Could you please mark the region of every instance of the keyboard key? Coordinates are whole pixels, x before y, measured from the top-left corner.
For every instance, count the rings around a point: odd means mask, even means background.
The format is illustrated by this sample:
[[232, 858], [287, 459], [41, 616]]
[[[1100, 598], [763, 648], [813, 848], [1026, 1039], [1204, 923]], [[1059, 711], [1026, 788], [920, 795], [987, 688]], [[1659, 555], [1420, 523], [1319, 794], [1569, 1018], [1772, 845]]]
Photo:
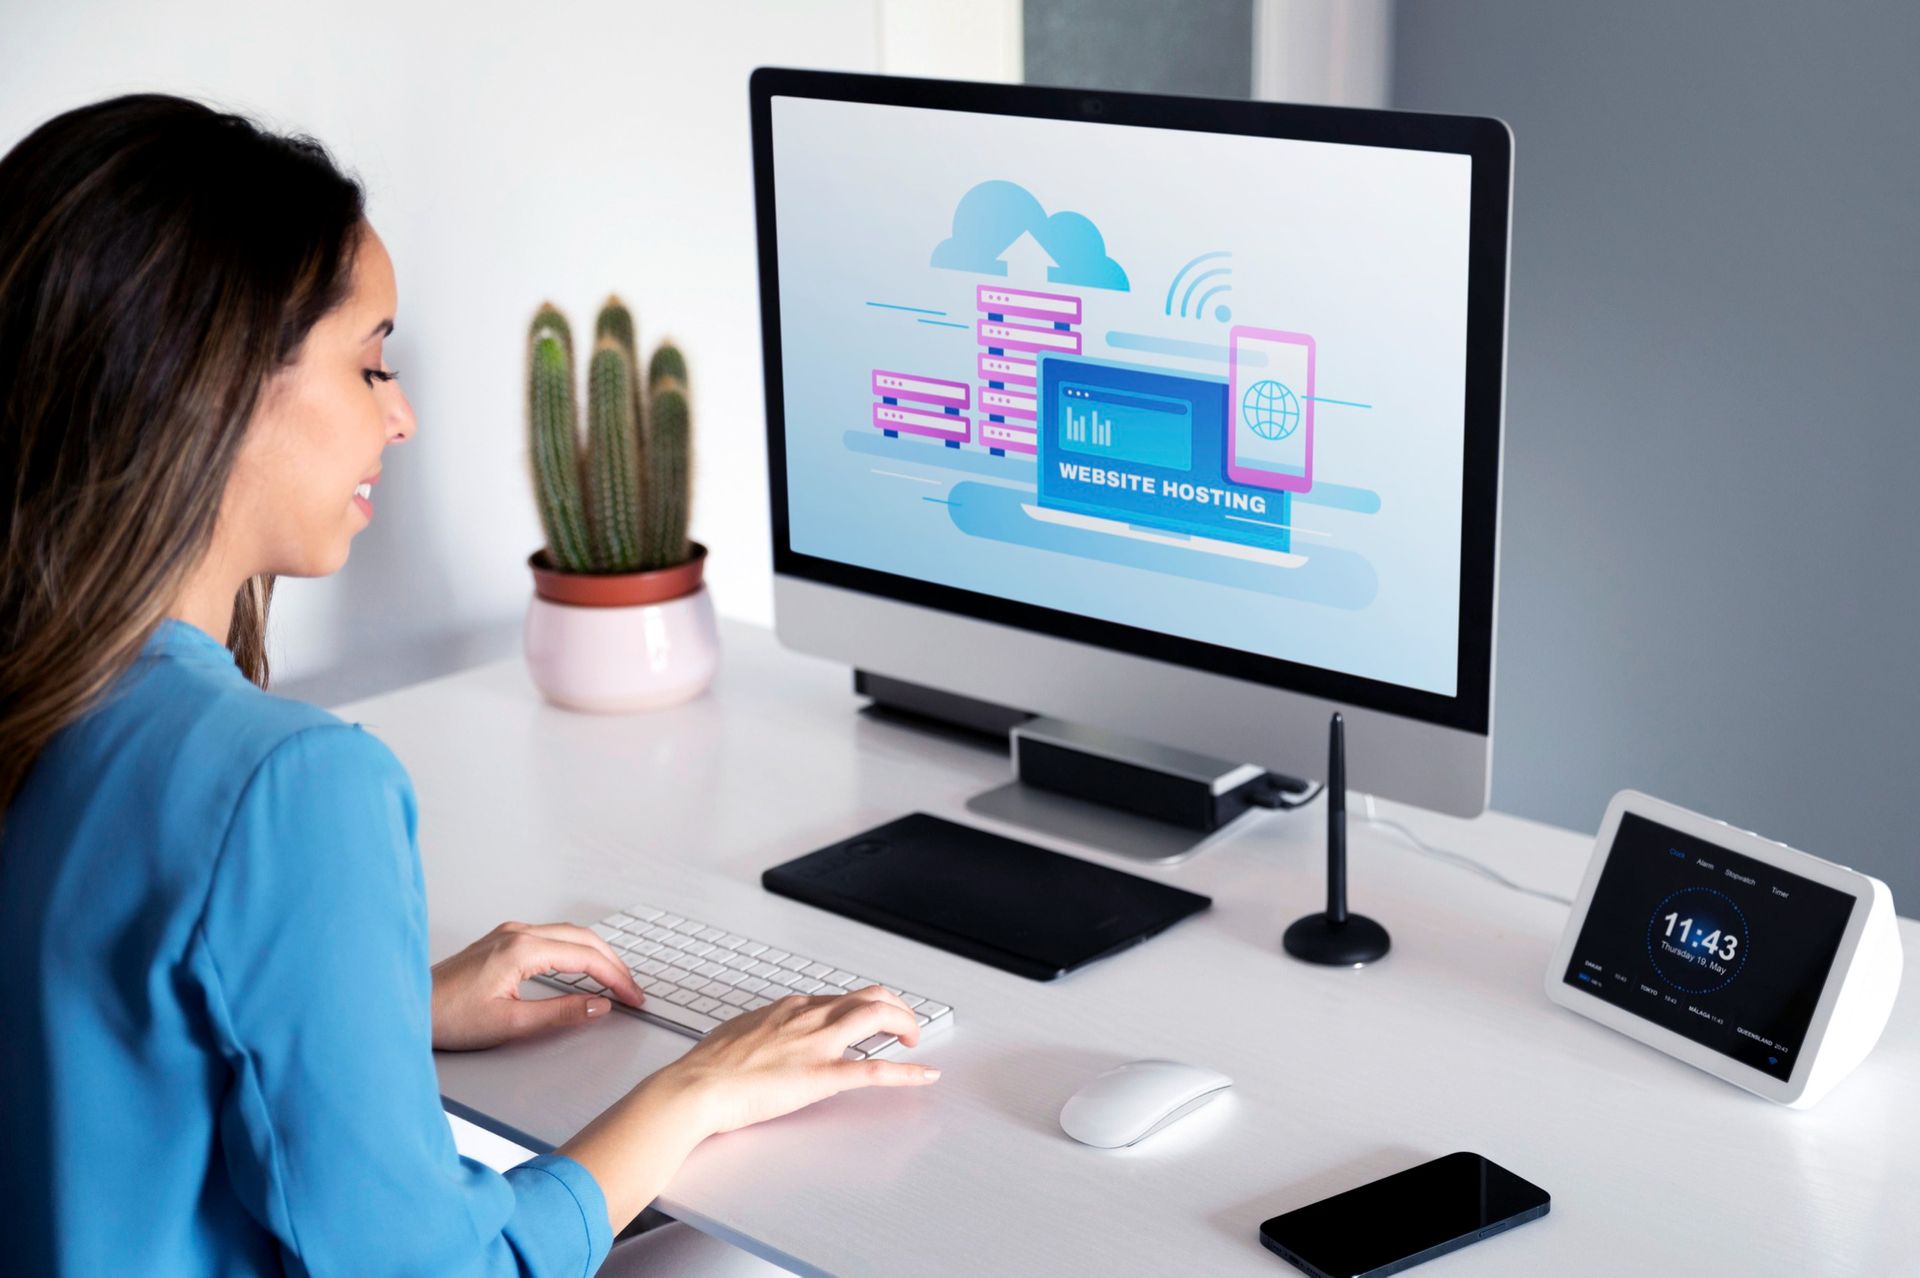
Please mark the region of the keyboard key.
[[655, 1004], [650, 1001], [645, 1013], [668, 1023], [696, 1037], [702, 1037], [719, 1025], [720, 1021], [708, 1014], [696, 1012], [686, 1007], [667, 1004]]
[[675, 984], [685, 984], [691, 980], [692, 972], [678, 966], [669, 965], [659, 974]]
[[816, 979], [823, 979], [834, 970], [831, 965], [815, 962], [800, 970], [807, 976]]
[[698, 996], [690, 990], [685, 988], [678, 988], [666, 995], [665, 1001], [673, 1004], [682, 1006], [692, 1003]]
[[833, 970], [821, 978], [828, 983], [849, 990], [859, 978], [855, 974], [841, 970]]
[[742, 1014], [745, 1009], [735, 1006], [724, 1006], [711, 1015], [723, 1022]]
[[778, 964], [787, 958], [791, 956], [789, 952], [775, 948], [770, 948], [762, 951], [758, 956], [762, 961], [771, 964]]
[[759, 977], [746, 976], [737, 983], [737, 988], [748, 993], [757, 993], [769, 988], [774, 988], [771, 983]]
[[744, 1006], [746, 1010], [752, 1011], [770, 1004], [773, 1000], [763, 997], [756, 997], [750, 999]]
[[750, 957], [738, 952], [732, 952], [724, 955], [720, 960], [724, 965], [737, 971], [744, 972], [754, 966], [755, 961]]
[[594, 923], [590, 929], [603, 940], [611, 941], [621, 933], [617, 927], [604, 923]]
[[608, 917], [605, 921], [616, 928], [625, 931], [631, 931], [640, 920], [625, 912], [617, 912]]
[[698, 940], [694, 940], [682, 946], [681, 951], [691, 956], [705, 957], [716, 953], [716, 947], [708, 942]]
[[705, 929], [706, 925], [695, 920], [684, 919], [673, 925], [673, 931], [689, 935], [696, 935]]
[[744, 1006], [752, 997], [751, 993], [743, 989], [735, 988], [719, 998], [722, 1003], [736, 1007]]
[[748, 941], [733, 947], [740, 953], [752, 958], [760, 958], [768, 951], [769, 947], [762, 943]]
[[810, 965], [811, 961], [801, 956], [790, 954], [777, 962], [780, 967], [793, 971], [798, 971]]
[[658, 926], [670, 929], [684, 921], [683, 917], [675, 914], [668, 913], [660, 916], [652, 921]]
[[864, 1059], [877, 1055], [898, 1044], [899, 1039], [891, 1034], [882, 1033], [874, 1035], [847, 1049], [846, 1057], [850, 1059]]
[[625, 912], [645, 923], [651, 923], [657, 921], [662, 915], [662, 911], [648, 907], [632, 906]]
[[721, 972], [728, 970], [721, 964], [708, 961], [700, 964], [692, 970], [698, 975], [709, 978]]
[[707, 997], [716, 999], [732, 991], [732, 986], [716, 981], [710, 981], [698, 988], [700, 993]]
[[687, 1005], [691, 1011], [710, 1014], [723, 1005], [717, 1000], [711, 997], [702, 997]]
[[803, 978], [794, 984], [792, 988], [801, 993], [808, 994], [814, 994], [826, 990], [836, 993], [840, 992], [837, 987], [829, 987], [819, 980], [812, 978]]
[[661, 974], [667, 966], [658, 960], [648, 959], [639, 963], [633, 970], [638, 973], [650, 976]]
[[806, 979], [793, 972], [782, 969], [776, 969], [768, 979], [770, 983], [784, 993], [797, 982]]
[[662, 942], [675, 935], [667, 928], [660, 926], [656, 923], [643, 931], [641, 935], [650, 940], [657, 942]]
[[922, 996], [907, 992], [898, 992], [898, 996], [909, 1009], [916, 1009], [926, 1001]]
[[750, 966], [746, 970], [754, 976], [762, 978], [771, 978], [782, 969], [773, 964], [762, 962]]

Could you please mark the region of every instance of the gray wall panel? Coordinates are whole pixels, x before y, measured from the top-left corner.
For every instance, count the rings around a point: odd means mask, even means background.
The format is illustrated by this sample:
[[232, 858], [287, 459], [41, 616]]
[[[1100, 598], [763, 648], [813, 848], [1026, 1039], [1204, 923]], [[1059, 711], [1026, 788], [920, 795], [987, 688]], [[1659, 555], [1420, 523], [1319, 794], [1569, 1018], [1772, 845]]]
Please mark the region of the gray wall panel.
[[1252, 0], [1039, 0], [1025, 0], [1023, 30], [1027, 83], [1116, 90], [1232, 97], [1250, 97], [1252, 81]]

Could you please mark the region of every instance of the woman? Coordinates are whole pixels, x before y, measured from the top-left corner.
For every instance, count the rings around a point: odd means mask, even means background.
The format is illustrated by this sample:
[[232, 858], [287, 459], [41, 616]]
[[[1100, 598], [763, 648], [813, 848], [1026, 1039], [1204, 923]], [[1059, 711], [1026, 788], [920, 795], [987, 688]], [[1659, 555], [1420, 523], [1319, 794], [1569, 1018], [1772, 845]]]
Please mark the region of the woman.
[[728, 1023], [639, 1086], [556, 1152], [500, 1176], [457, 1157], [440, 1107], [430, 1048], [475, 1048], [605, 1015], [604, 997], [519, 1001], [521, 980], [546, 969], [587, 971], [627, 1002], [643, 1001], [616, 954], [584, 928], [508, 923], [430, 971], [408, 777], [378, 740], [320, 710], [268, 694], [264, 635], [272, 578], [333, 573], [368, 520], [385, 449], [412, 437], [416, 422], [381, 348], [394, 323], [395, 285], [386, 250], [364, 218], [362, 193], [318, 147], [176, 98], [135, 95], [76, 110], [44, 124], [0, 161], [0, 946], [0, 1201], [7, 1202], [7, 1268], [31, 1273], [589, 1273], [699, 1141], [857, 1086], [929, 1083], [938, 1071], [900, 1062], [842, 1062], [843, 1046], [881, 1031], [917, 1041], [912, 1013], [880, 988], [829, 998], [791, 997]]

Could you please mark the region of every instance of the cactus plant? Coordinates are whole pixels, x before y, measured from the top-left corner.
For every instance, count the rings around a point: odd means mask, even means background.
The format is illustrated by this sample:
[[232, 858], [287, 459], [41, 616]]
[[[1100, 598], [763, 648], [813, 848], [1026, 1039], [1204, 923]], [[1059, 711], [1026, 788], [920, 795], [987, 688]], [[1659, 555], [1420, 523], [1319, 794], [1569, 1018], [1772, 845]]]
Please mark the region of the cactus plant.
[[566, 572], [631, 572], [673, 567], [689, 558], [690, 412], [685, 359], [675, 346], [662, 342], [649, 362], [643, 393], [633, 317], [617, 297], [610, 297], [598, 316], [588, 370], [587, 443], [582, 457], [574, 395], [571, 333], [563, 316], [549, 304], [541, 308], [530, 327], [529, 420], [536, 493], [552, 566]]
[[554, 567], [571, 572], [587, 571], [591, 565], [585, 506], [581, 490], [570, 332], [563, 316], [550, 305], [544, 305], [536, 316], [530, 332], [528, 412], [537, 501], [547, 541], [548, 556]]
[[665, 342], [656, 351], [648, 367], [649, 435], [645, 452], [647, 502], [642, 531], [641, 557], [646, 566], [660, 567], [683, 562], [688, 556], [689, 499], [691, 483], [691, 421], [684, 360], [677, 348]]
[[624, 347], [611, 336], [598, 341], [588, 369], [588, 431], [588, 521], [595, 568], [601, 571], [630, 571], [639, 561], [640, 546], [638, 501], [636, 497], [638, 429], [635, 418], [634, 371]]

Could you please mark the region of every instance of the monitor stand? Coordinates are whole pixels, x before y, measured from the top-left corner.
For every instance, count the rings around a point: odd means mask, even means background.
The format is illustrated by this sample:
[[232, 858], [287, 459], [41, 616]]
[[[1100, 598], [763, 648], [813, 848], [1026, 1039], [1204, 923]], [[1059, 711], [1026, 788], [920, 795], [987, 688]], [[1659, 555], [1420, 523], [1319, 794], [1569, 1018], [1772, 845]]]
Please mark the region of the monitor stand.
[[855, 691], [872, 699], [871, 711], [893, 719], [976, 734], [1012, 751], [1016, 780], [969, 798], [968, 810], [993, 820], [1147, 862], [1168, 864], [1185, 859], [1251, 809], [1286, 807], [1310, 793], [1308, 783], [1264, 770], [1052, 718], [1037, 716], [892, 678], [855, 671]]

